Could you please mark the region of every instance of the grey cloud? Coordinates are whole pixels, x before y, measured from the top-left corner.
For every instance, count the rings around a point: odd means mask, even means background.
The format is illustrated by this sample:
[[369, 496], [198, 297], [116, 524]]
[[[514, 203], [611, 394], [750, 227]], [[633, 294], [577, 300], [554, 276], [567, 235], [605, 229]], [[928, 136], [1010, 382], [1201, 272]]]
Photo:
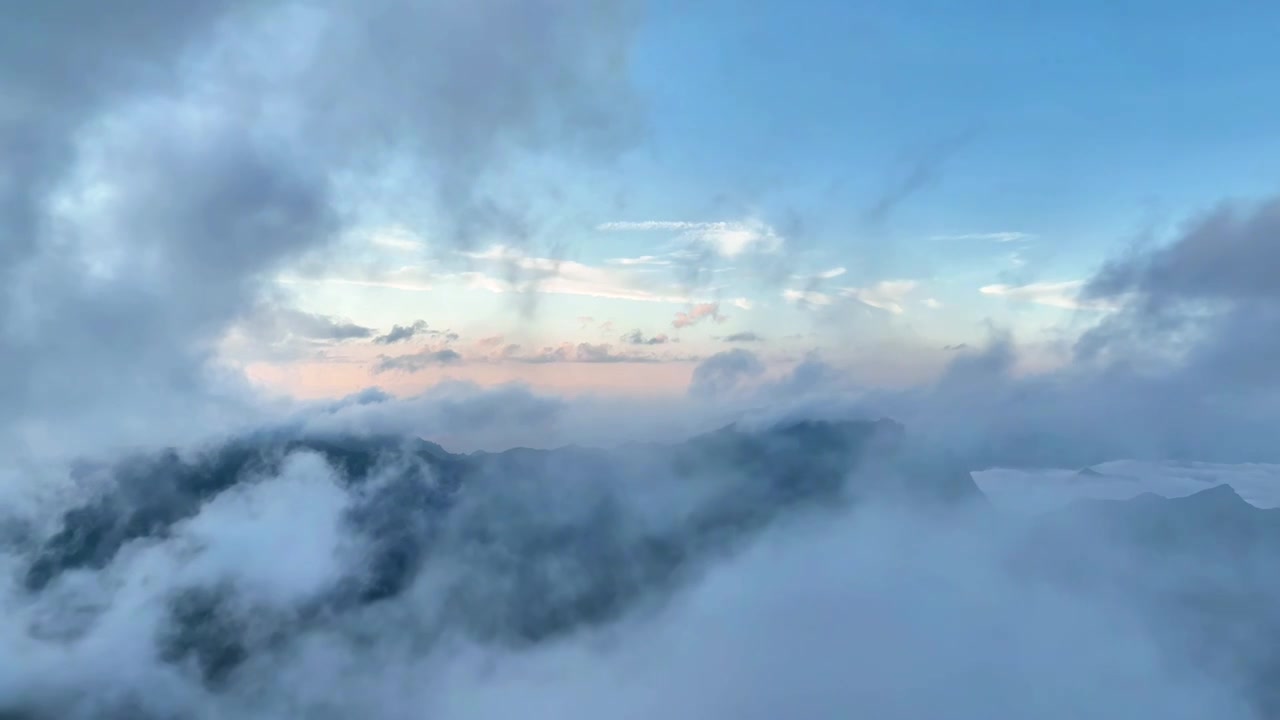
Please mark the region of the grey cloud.
[[374, 335], [374, 329], [329, 316], [301, 311], [290, 308], [273, 307], [268, 309], [255, 320], [259, 324], [258, 329], [268, 341], [287, 336], [293, 336], [310, 340], [339, 342], [347, 340], [368, 338]]
[[731, 334], [723, 338], [724, 342], [733, 343], [752, 343], [763, 342], [764, 338], [758, 334], [752, 331], [744, 331]]
[[666, 335], [661, 333], [653, 336], [646, 336], [640, 329], [636, 329], [621, 338], [623, 341], [633, 345], [657, 345], [666, 344], [672, 340]]
[[604, 343], [584, 343], [573, 345], [567, 343], [554, 347], [546, 347], [532, 355], [518, 355], [519, 346], [509, 346], [506, 358], [514, 361], [533, 364], [564, 363], [645, 363], [661, 362], [665, 359], [651, 354], [615, 351], [611, 345]]
[[[81, 441], [125, 442], [178, 430], [175, 424], [148, 420], [180, 412], [194, 429], [203, 406], [218, 418], [241, 416], [252, 392], [242, 381], [210, 364], [221, 335], [259, 300], [281, 268], [322, 248], [348, 222], [394, 209], [387, 183], [401, 177], [429, 191], [444, 236], [465, 247], [484, 234], [529, 232], [517, 198], [495, 192], [496, 169], [550, 148], [587, 162], [612, 153], [637, 137], [625, 55], [637, 19], [628, 2], [587, 5], [496, 0], [464, 4], [386, 0], [308, 4], [133, 0], [104, 9], [93, 3], [53, 0], [25, 10], [0, 27], [0, 230], [0, 311], [7, 320], [0, 334], [0, 424], [7, 441], [34, 448], [37, 438], [81, 434]], [[364, 331], [354, 326], [328, 331], [355, 336]], [[25, 441], [8, 430], [25, 427]]]
[[450, 348], [441, 349], [425, 349], [418, 352], [396, 356], [380, 356], [372, 371], [376, 374], [394, 371], [413, 374], [434, 367], [457, 364], [463, 359], [460, 353]]
[[703, 361], [695, 368], [688, 390], [691, 396], [702, 398], [715, 398], [735, 388], [743, 380], [753, 378], [764, 373], [766, 367], [755, 354], [743, 349], [735, 349], [714, 354]]
[[430, 330], [425, 320], [418, 320], [409, 325], [396, 325], [387, 333], [374, 338], [374, 343], [384, 345], [399, 343], [421, 335], [442, 336], [449, 340], [459, 339], [456, 333]]

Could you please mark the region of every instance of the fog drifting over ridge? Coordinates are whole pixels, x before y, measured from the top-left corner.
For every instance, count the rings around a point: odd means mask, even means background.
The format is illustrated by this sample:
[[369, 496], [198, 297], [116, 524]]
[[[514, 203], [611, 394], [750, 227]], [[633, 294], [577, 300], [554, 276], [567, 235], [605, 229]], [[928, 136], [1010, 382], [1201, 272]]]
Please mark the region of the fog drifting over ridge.
[[[315, 333], [388, 344], [426, 332], [427, 324], [395, 325], [387, 335], [293, 310], [272, 279], [284, 268], [302, 268], [350, 228], [403, 213], [430, 217], [443, 264], [495, 239], [515, 245], [540, 241], [539, 218], [522, 199], [521, 161], [598, 167], [644, 139], [643, 105], [626, 67], [644, 7], [628, 2], [169, 2], [130, 0], [107, 11], [88, 3], [52, 0], [15, 10], [0, 27], [0, 483], [0, 718], [344, 718], [650, 717], [1265, 718], [1280, 712], [1280, 586], [1274, 578], [1280, 533], [1274, 504], [1280, 409], [1280, 200], [1234, 202], [1193, 217], [1165, 244], [1136, 248], [1097, 269], [1081, 299], [1113, 308], [1078, 336], [1064, 368], [1018, 377], [1016, 342], [997, 331], [986, 345], [959, 352], [937, 383], [908, 390], [867, 389], [816, 355], [772, 376], [758, 353], [739, 347], [704, 358], [683, 398], [560, 397], [521, 386], [444, 382], [410, 398], [371, 389], [337, 400], [303, 403], [272, 396], [220, 361], [216, 348], [231, 327], [263, 312], [263, 333], [291, 323]], [[507, 279], [522, 290], [512, 311], [530, 317], [549, 269], [510, 262]]]

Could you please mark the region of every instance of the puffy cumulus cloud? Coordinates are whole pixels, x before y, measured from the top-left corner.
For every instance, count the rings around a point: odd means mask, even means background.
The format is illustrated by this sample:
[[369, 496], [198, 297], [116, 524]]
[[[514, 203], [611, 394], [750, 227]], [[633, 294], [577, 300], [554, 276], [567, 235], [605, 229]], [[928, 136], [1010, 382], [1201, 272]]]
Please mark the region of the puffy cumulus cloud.
[[720, 304], [716, 302], [707, 302], [694, 304], [688, 311], [678, 312], [672, 322], [672, 326], [677, 329], [681, 329], [694, 326], [708, 319], [718, 323], [724, 322], [728, 318], [720, 313]]
[[441, 236], [466, 246], [495, 233], [521, 234], [520, 215], [492, 192], [495, 170], [553, 147], [565, 156], [590, 159], [626, 146], [635, 138], [634, 108], [626, 79], [626, 49], [637, 18], [626, 2], [585, 5], [488, 0], [463, 6], [441, 2], [242, 3], [199, 0], [182, 6], [139, 0], [100, 14], [90, 2], [48, 2], [0, 30], [0, 148], [7, 159], [0, 171], [0, 358], [0, 421], [7, 441], [34, 452], [54, 452], [53, 442], [124, 442], [179, 430], [176, 424], [150, 419], [181, 413], [191, 431], [245, 414], [247, 387], [212, 363], [226, 327], [252, 307], [280, 270], [327, 243], [351, 223], [379, 214], [368, 188], [408, 176], [415, 190], [428, 188]]

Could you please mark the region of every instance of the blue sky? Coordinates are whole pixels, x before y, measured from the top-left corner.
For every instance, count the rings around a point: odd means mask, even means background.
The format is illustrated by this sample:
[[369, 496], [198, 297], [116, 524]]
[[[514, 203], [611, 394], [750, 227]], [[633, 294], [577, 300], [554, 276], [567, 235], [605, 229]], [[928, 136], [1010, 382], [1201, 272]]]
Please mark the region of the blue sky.
[[[599, 163], [551, 148], [523, 156], [487, 187], [496, 196], [516, 195], [533, 221], [527, 232], [477, 237], [464, 259], [441, 260], [433, 219], [403, 190], [395, 203], [379, 190], [364, 188], [380, 204], [360, 236], [333, 253], [323, 272], [285, 285], [303, 309], [382, 329], [421, 320], [473, 342], [521, 346], [521, 354], [588, 343], [688, 366], [736, 336], [764, 338], [751, 347], [783, 364], [813, 351], [860, 366], [867, 382], [921, 380], [946, 362], [946, 346], [981, 343], [992, 326], [1010, 330], [1046, 363], [1104, 308], [1079, 308], [1074, 291], [1104, 261], [1138, 240], [1166, 238], [1183, 221], [1227, 198], [1256, 196], [1272, 190], [1280, 153], [1272, 55], [1280, 8], [1268, 3], [1108, 2], [755, 2], [655, 0], [646, 5], [632, 46], [624, 48], [637, 132], [626, 150]], [[468, 370], [454, 365], [376, 381], [419, 385]], [[386, 349], [347, 349], [326, 357], [366, 362]], [[646, 363], [621, 363], [612, 371], [680, 376]], [[642, 338], [670, 340], [629, 349], [626, 334], [639, 330]], [[485, 377], [527, 376], [528, 362]]]

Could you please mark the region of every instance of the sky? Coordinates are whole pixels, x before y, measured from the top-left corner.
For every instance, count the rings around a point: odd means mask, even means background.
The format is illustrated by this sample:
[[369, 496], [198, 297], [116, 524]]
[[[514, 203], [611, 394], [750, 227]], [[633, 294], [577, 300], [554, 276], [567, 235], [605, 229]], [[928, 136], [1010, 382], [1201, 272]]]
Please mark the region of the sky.
[[[1270, 43], [1280, 12], [1266, 3], [949, 3], [488, 0], [474, 3], [333, 0], [327, 3], [133, 0], [108, 11], [69, 0], [43, 3], [0, 27], [0, 148], [0, 397], [4, 429], [24, 447], [54, 446], [76, 426], [88, 435], [151, 438], [162, 429], [207, 428], [274, 403], [436, 398], [515, 387], [540, 409], [577, 397], [575, 432], [598, 428], [603, 396], [647, 401], [649, 410], [617, 413], [662, 426], [708, 398], [751, 409], [816, 396], [948, 431], [975, 453], [1206, 454], [1217, 460], [1267, 456], [1280, 374], [1280, 294], [1269, 270], [1280, 264], [1280, 211], [1273, 169], [1280, 151]], [[1240, 429], [1205, 441], [1204, 423]], [[1061, 440], [1025, 443], [1027, 431]], [[650, 407], [665, 397], [679, 412]], [[189, 422], [156, 424], [176, 412]]]
[[[1272, 646], [1253, 641], [1270, 615], [1182, 615], [1183, 598], [1252, 590], [1250, 607], [1280, 607], [1267, 564], [1196, 535], [1183, 552], [1129, 552], [1090, 524], [1072, 525], [1035, 555], [1037, 515], [1081, 496], [1196, 495], [1210, 534], [1277, 505], [1280, 464], [1280, 103], [1274, 91], [1280, 8], [1276, 3], [731, 0], [0, 0], [0, 613], [0, 656], [31, 660], [0, 665], [0, 711], [64, 717], [284, 716], [451, 717], [567, 716], [780, 717], [782, 708], [871, 708], [878, 717], [1117, 717], [1253, 718], [1248, 682], [1273, 668]], [[455, 612], [484, 635], [527, 611], [562, 621], [637, 580], [644, 558], [690, 570], [687, 588], [659, 591], [642, 614], [555, 642], [493, 646], [448, 632]], [[992, 500], [954, 509], [857, 502], [908, 481], [952, 497], [974, 477]], [[838, 483], [833, 427], [790, 422], [880, 420], [852, 477]], [[249, 664], [221, 691], [183, 658], [185, 639]], [[489, 466], [462, 487], [431, 469]], [[720, 529], [761, 528], [738, 552]], [[387, 598], [371, 585], [423, 570]], [[58, 557], [80, 568], [37, 588]], [[1246, 664], [1215, 666], [1217, 637]], [[793, 499], [817, 490], [823, 499], [780, 517]], [[353, 587], [389, 602], [347, 605]], [[340, 448], [341, 463], [302, 448]]]
[[[473, 234], [462, 248], [412, 183], [356, 187], [367, 211], [309, 269], [283, 268], [276, 282], [291, 308], [369, 330], [316, 346], [269, 337], [229, 337], [224, 355], [260, 382], [304, 396], [338, 396], [370, 384], [409, 393], [450, 377], [490, 384], [513, 379], [548, 388], [680, 393], [698, 360], [730, 347], [746, 347], [780, 367], [816, 352], [872, 385], [906, 385], [935, 378], [957, 347], [981, 344], [992, 324], [1008, 330], [1028, 349], [1022, 362], [1031, 370], [1060, 366], [1068, 342], [1107, 308], [1079, 301], [1078, 290], [1100, 265], [1143, 239], [1168, 237], [1186, 218], [1230, 197], [1255, 197], [1273, 189], [1280, 108], [1269, 98], [1269, 40], [1280, 12], [1263, 3], [1073, 3], [1050, 6], [998, 3], [654, 2], [636, 8], [605, 52], [619, 65], [603, 83], [622, 97], [600, 111], [629, 134], [605, 155], [583, 160], [580, 148], [549, 144], [511, 159], [489, 183], [501, 203], [516, 197], [514, 225]], [[375, 338], [416, 322], [428, 329], [382, 344]]]

